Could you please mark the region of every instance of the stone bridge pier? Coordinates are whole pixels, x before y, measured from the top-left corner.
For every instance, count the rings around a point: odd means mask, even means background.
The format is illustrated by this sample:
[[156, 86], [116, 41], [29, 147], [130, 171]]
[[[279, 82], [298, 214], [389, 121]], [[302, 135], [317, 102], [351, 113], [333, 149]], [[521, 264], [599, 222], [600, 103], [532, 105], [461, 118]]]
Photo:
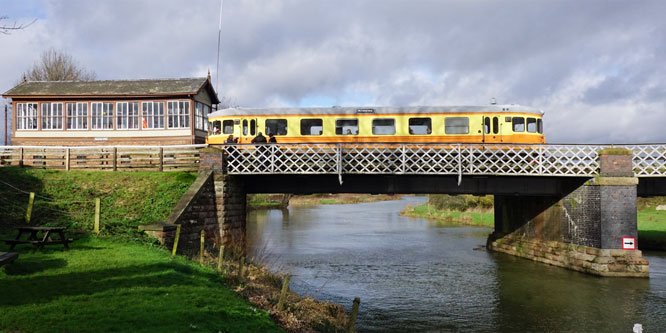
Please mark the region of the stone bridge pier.
[[649, 277], [648, 262], [637, 248], [637, 190], [638, 178], [634, 177], [631, 151], [623, 149], [605, 149], [600, 152], [600, 175], [588, 181], [570, 193], [565, 193], [559, 196], [536, 197], [501, 195], [495, 195], [495, 231], [488, 237], [487, 248], [493, 251], [502, 252], [545, 263], [595, 275], [617, 277]]

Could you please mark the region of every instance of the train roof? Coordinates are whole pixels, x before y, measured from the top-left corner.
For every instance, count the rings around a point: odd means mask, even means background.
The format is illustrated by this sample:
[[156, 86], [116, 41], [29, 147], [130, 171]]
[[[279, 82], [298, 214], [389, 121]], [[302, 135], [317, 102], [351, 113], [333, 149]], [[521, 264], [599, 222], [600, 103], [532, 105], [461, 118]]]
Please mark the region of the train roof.
[[543, 115], [544, 111], [531, 107], [509, 104], [511, 105], [462, 106], [419, 106], [397, 107], [317, 107], [291, 108], [227, 108], [210, 113], [207, 117], [232, 116], [273, 115], [315, 115], [338, 114], [419, 114], [454, 113], [525, 113]]

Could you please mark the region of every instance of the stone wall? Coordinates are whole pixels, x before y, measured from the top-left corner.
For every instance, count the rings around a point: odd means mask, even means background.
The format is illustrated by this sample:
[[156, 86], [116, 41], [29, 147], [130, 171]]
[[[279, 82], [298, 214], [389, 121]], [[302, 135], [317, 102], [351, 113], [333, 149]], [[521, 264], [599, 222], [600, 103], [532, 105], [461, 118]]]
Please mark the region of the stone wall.
[[553, 241], [546, 241], [512, 234], [491, 242], [490, 246], [494, 251], [501, 252], [525, 258], [539, 262], [561, 267], [594, 275], [609, 277], [649, 277], [649, 268], [648, 261], [642, 257], [642, 252], [637, 250], [631, 251], [612, 249], [602, 249]]

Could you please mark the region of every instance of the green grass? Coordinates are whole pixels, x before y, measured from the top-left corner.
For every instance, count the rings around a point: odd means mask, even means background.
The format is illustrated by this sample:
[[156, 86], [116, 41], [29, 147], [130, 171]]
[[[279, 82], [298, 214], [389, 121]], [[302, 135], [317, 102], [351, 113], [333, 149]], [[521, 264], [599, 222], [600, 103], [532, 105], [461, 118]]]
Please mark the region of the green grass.
[[[193, 263], [181, 257], [172, 259], [167, 251], [144, 244], [123, 242], [107, 238], [86, 238], [75, 241], [70, 251], [63, 251], [61, 246], [50, 246], [42, 251], [34, 250], [32, 246], [22, 245], [16, 248], [21, 255], [17, 261], [0, 269], [0, 331], [33, 332], [197, 332], [207, 332], [280, 331], [270, 319], [268, 313], [253, 306], [225, 286], [224, 278], [211, 269]], [[6, 251], [8, 246], [2, 245], [0, 249]]]
[[666, 251], [666, 211], [657, 211], [654, 207], [638, 210], [638, 244], [641, 249]]
[[182, 195], [195, 180], [196, 175], [183, 172], [171, 172], [167, 173], [147, 172], [57, 171], [9, 167], [2, 167], [0, 171], [0, 215], [4, 216], [0, 224], [0, 228], [23, 223], [29, 196], [26, 192], [36, 192], [36, 198], [30, 224], [64, 226], [72, 230], [92, 230], [94, 218], [95, 198], [101, 198], [101, 211], [102, 231], [111, 234], [123, 234], [136, 235], [138, 225], [152, 223], [165, 220]]
[[425, 218], [441, 220], [447, 223], [469, 225], [489, 227], [494, 227], [494, 217], [493, 213], [481, 212], [468, 212], [450, 211], [438, 210], [427, 204], [424, 204], [413, 207], [406, 207], [401, 214], [408, 216], [420, 217]]

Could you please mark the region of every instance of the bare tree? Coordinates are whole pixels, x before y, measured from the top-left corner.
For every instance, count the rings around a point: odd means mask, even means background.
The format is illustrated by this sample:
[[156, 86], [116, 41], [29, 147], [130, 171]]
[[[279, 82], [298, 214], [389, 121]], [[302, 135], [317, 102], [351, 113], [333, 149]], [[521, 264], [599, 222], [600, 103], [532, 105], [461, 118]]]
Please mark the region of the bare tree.
[[95, 80], [96, 76], [95, 72], [84, 69], [67, 53], [53, 49], [42, 52], [40, 61], [36, 63], [27, 71], [23, 75], [23, 80], [32, 81], [88, 81]]
[[11, 24], [7, 25], [1, 22], [9, 19], [9, 17], [7, 16], [0, 16], [0, 33], [3, 34], [9, 35], [12, 31], [25, 29], [36, 21], [36, 19], [27, 24], [25, 23], [20, 24], [16, 22], [14, 22]]

